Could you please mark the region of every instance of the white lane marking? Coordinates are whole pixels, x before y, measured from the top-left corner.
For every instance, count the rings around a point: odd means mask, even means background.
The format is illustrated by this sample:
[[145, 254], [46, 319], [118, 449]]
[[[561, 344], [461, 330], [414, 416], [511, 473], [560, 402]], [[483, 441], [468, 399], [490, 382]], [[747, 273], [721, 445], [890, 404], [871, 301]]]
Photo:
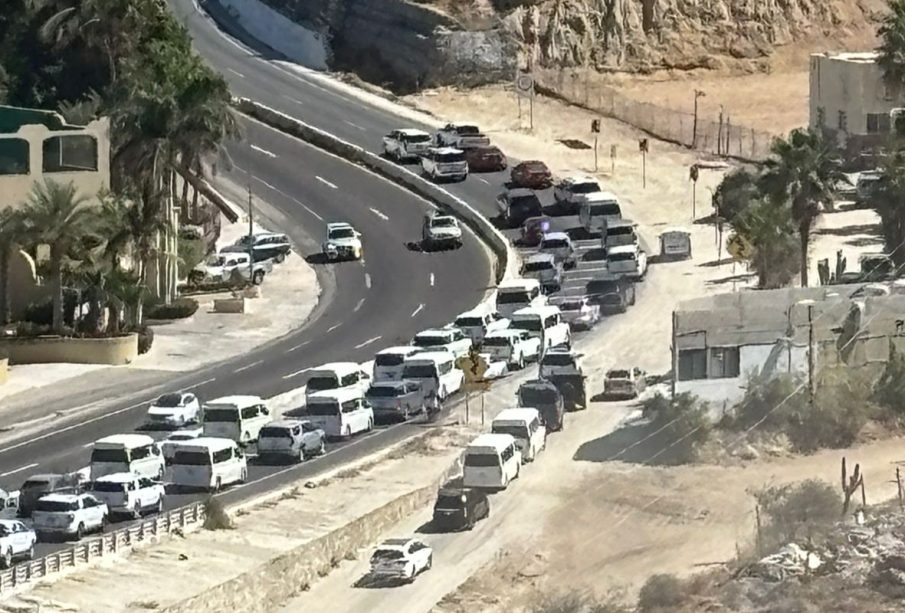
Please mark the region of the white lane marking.
[[381, 339], [383, 337], [381, 336], [376, 336], [355, 346], [355, 349], [360, 349]]
[[476, 177], [478, 180], [488, 185], [490, 185], [489, 181], [481, 177]]
[[344, 123], [362, 131], [366, 131], [366, 128], [363, 127], [355, 123], [348, 120], [344, 120]]
[[245, 78], [245, 75], [231, 68], [228, 68], [228, 70], [241, 78]]
[[327, 329], [327, 331], [328, 333], [336, 329], [342, 325], [342, 323], [337, 323], [339, 324], [336, 324]]
[[317, 213], [309, 207], [294, 197], [280, 189], [258, 177], [257, 176], [246, 173], [254, 179], [260, 182], [272, 190], [291, 200], [303, 208], [309, 213], [320, 221], [324, 219]]
[[361, 298], [355, 307], [354, 306], [353, 312], [356, 312], [360, 310], [363, 305], [365, 301], [365, 298]]
[[292, 373], [284, 376], [281, 378], [285, 379], [289, 379], [295, 377], [311, 370], [311, 367], [310, 367]]
[[305, 104], [299, 100], [293, 97], [286, 94], [284, 94], [283, 97], [298, 104], [302, 106], [305, 106]]
[[258, 181], [269, 188], [275, 191], [278, 191], [276, 187], [260, 178], [255, 175], [251, 175], [253, 179], [257, 180]]
[[194, 385], [193, 385], [191, 389], [196, 389], [201, 386], [211, 382], [216, 381], [216, 377], [212, 377], [198, 383]]
[[414, 317], [424, 309], [424, 304], [422, 303], [412, 312], [411, 317]]
[[376, 215], [385, 221], [389, 220], [388, 216], [383, 213], [375, 208], [370, 206], [370, 210]]
[[434, 273], [430, 273], [430, 278], [429, 276], [430, 284], [433, 287], [435, 284], [435, 277]]
[[371, 277], [367, 272], [365, 275], [365, 284], [366, 288], [370, 289], [372, 284]]
[[252, 363], [242, 367], [238, 368], [234, 371], [234, 373], [238, 373], [243, 371], [254, 367], [263, 363], [263, 360], [259, 360]]
[[263, 148], [251, 143], [250, 148], [271, 158], [277, 158], [277, 155]]
[[0, 473], [0, 477], [4, 477], [36, 467], [40, 464], [37, 463], [32, 463], [13, 470], [2, 473]]
[[319, 176], [314, 177], [319, 181], [331, 188], [334, 189], [338, 189], [338, 186], [327, 180]]
[[296, 345], [291, 348], [287, 350], [287, 353], [293, 352], [310, 343], [312, 341], [308, 340]]
[[85, 444], [81, 447], [85, 448], [88, 448], [93, 446], [94, 444], [94, 442], [90, 442]]

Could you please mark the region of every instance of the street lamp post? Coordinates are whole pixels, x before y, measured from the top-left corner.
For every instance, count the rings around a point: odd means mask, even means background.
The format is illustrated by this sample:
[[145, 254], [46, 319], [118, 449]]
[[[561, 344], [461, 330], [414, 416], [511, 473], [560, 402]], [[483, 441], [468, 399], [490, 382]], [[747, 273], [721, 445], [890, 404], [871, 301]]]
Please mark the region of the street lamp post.
[[698, 121], [698, 98], [706, 96], [705, 92], [704, 92], [695, 88], [694, 93], [694, 110], [693, 125], [692, 148], [697, 148]]

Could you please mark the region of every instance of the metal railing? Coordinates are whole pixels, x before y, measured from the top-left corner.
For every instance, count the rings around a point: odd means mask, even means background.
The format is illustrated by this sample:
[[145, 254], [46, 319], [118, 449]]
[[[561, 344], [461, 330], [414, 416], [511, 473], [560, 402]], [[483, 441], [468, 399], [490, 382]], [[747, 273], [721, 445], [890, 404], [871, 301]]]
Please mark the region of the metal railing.
[[102, 535], [81, 541], [71, 547], [30, 561], [17, 564], [11, 568], [0, 572], [0, 593], [11, 590], [17, 586], [91, 561], [129, 549], [136, 544], [205, 521], [205, 504], [201, 501], [163, 513], [154, 517]]

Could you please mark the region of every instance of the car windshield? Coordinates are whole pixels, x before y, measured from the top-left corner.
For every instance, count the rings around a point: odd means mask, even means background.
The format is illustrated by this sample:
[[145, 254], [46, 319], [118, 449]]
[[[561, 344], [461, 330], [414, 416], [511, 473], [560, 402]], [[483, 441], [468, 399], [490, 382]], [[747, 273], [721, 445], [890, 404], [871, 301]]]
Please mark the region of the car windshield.
[[572, 193], [577, 194], [585, 194], [597, 192], [601, 191], [599, 185], [595, 182], [583, 182], [574, 184], [571, 189]]
[[522, 406], [550, 405], [557, 403], [559, 399], [559, 395], [556, 390], [548, 388], [532, 388], [521, 388], [518, 393]]
[[224, 256], [214, 255], [207, 259], [207, 265], [213, 267], [225, 266], [226, 259]]
[[607, 378], [612, 379], [626, 379], [630, 378], [630, 372], [627, 370], [612, 370], [607, 373]]
[[290, 430], [288, 428], [278, 427], [265, 427], [260, 430], [259, 437], [264, 438], [291, 438]]
[[181, 441], [192, 440], [198, 437], [189, 434], [171, 434], [166, 440], [173, 441]]
[[120, 493], [125, 491], [125, 484], [117, 482], [105, 481], [98, 481], [93, 484], [92, 491], [114, 493]]
[[517, 439], [528, 439], [530, 435], [526, 426], [512, 425], [492, 424], [492, 432], [498, 434], [508, 434]]
[[330, 231], [329, 236], [330, 239], [339, 239], [354, 238], [354, 230], [350, 228], [341, 228], [339, 229], [335, 229]]
[[568, 247], [568, 242], [563, 239], [545, 239], [541, 245], [541, 249], [556, 249]]
[[377, 549], [372, 556], [372, 561], [390, 561], [403, 559], [404, 555], [402, 551], [394, 549]]
[[435, 335], [422, 335], [418, 334], [413, 340], [413, 345], [417, 347], [429, 347], [438, 346], [446, 344], [449, 340], [447, 337]]
[[209, 408], [204, 411], [204, 422], [222, 422], [233, 423], [239, 421], [239, 411], [234, 408]]
[[512, 327], [515, 328], [530, 331], [538, 332], [542, 330], [542, 323], [540, 318], [520, 318], [512, 321]]
[[618, 253], [610, 254], [607, 259], [610, 261], [635, 261], [636, 257], [635, 253], [631, 252], [627, 252], [625, 253]]
[[485, 337], [482, 343], [486, 346], [497, 347], [508, 347], [510, 343], [509, 337], [505, 336], [495, 336], [493, 337]]
[[535, 210], [540, 212], [542, 208], [539, 199], [535, 196], [529, 196], [519, 196], [511, 198], [509, 202], [510, 209], [533, 211]]
[[468, 467], [500, 467], [500, 459], [499, 455], [490, 453], [478, 453], [466, 452], [464, 465]]
[[574, 358], [569, 354], [547, 353], [542, 360], [542, 365], [563, 366], [569, 366], [574, 365]]
[[553, 269], [553, 263], [549, 261], [545, 260], [541, 261], [529, 262], [524, 265], [524, 272], [536, 272]]
[[28, 480], [21, 486], [20, 490], [41, 489], [50, 489], [50, 482], [46, 480]]
[[590, 281], [586, 286], [588, 294], [601, 294], [617, 292], [619, 288], [617, 283], [614, 281]]
[[456, 222], [454, 218], [446, 217], [441, 217], [437, 218], [433, 218], [431, 221], [431, 227], [451, 227], [456, 225]]
[[334, 389], [338, 387], [338, 383], [337, 378], [333, 375], [318, 375], [310, 378], [307, 384], [307, 391], [321, 391]]
[[434, 508], [445, 509], [458, 509], [463, 507], [464, 503], [462, 499], [463, 495], [439, 495]]
[[173, 464], [180, 465], [206, 466], [211, 464], [211, 455], [204, 451], [182, 451], [178, 450], [174, 455]]
[[416, 143], [431, 142], [431, 137], [427, 134], [417, 134], [413, 135], [409, 134], [405, 134], [401, 137], [403, 141], [409, 143]]
[[498, 292], [496, 303], [498, 304], [526, 304], [530, 302], [530, 299], [526, 291], [508, 291], [504, 292]]
[[409, 365], [404, 367], [403, 378], [414, 378], [418, 379], [423, 378], [434, 378], [437, 376], [436, 367], [432, 365]]
[[129, 461], [128, 453], [123, 449], [93, 449], [91, 456], [91, 463], [128, 463]]
[[307, 407], [307, 414], [310, 416], [320, 416], [324, 417], [335, 416], [339, 414], [339, 407], [338, 403], [334, 401], [335, 402], [321, 402], [309, 403]]
[[498, 149], [494, 148], [482, 148], [474, 150], [474, 154], [479, 158], [484, 159], [499, 158], [502, 154]]
[[479, 317], [460, 317], [455, 320], [455, 325], [459, 327], [483, 327], [484, 321]]
[[368, 396], [380, 398], [390, 397], [394, 397], [402, 393], [402, 389], [398, 386], [376, 385], [370, 387], [367, 393]]
[[461, 135], [476, 135], [481, 133], [478, 127], [474, 125], [461, 125], [456, 127], [455, 131]]
[[591, 205], [590, 212], [592, 216], [619, 216], [621, 212], [619, 205], [616, 203], [604, 203], [600, 204]]
[[524, 168], [527, 172], [534, 173], [544, 173], [548, 172], [547, 167], [541, 162], [524, 162]]
[[53, 513], [74, 511], [78, 510], [78, 503], [74, 501], [43, 500], [43, 499], [37, 502], [35, 506], [36, 511]]
[[404, 361], [404, 354], [388, 353], [386, 354], [379, 354], [375, 356], [375, 366], [396, 366], [401, 365]]
[[624, 236], [628, 235], [630, 236], [634, 235], [634, 228], [631, 226], [619, 226], [615, 227], [606, 229], [606, 237], [615, 236]]
[[159, 407], [166, 408], [171, 408], [180, 406], [181, 400], [181, 394], [165, 394], [158, 398], [155, 404]]
[[465, 161], [465, 157], [464, 153], [455, 152], [457, 153], [445, 153], [436, 155], [436, 160], [441, 163], [452, 163], [463, 162]]
[[582, 307], [582, 301], [565, 301], [558, 303], [558, 305], [561, 311], [580, 311]]

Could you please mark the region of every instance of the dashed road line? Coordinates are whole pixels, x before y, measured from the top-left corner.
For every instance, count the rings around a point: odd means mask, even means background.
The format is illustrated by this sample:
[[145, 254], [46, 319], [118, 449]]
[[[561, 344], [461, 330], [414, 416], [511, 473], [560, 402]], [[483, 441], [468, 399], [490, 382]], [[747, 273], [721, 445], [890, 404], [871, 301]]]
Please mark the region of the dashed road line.
[[311, 367], [309, 367], [289, 374], [282, 377], [284, 379], [290, 379], [305, 373], [311, 370]]
[[430, 273], [429, 282], [430, 280], [430, 285], [433, 287], [435, 284], [435, 277], [434, 273]]
[[333, 189], [338, 189], [338, 186], [331, 182], [319, 176], [314, 177], [322, 183]]
[[305, 104], [299, 100], [293, 97], [286, 94], [284, 94], [283, 97], [302, 106], [305, 106]]
[[356, 306], [354, 307], [353, 312], [358, 312], [361, 308], [365, 302], [365, 298], [361, 298], [358, 302]]
[[258, 152], [271, 158], [277, 158], [277, 155], [261, 147], [251, 143], [250, 148], [253, 150]]
[[366, 131], [367, 130], [363, 127], [355, 123], [348, 120], [344, 120], [344, 123], [362, 131]]
[[380, 211], [373, 207], [370, 207], [370, 210], [376, 215], [385, 221], [389, 220], [389, 217]]
[[367, 289], [370, 289], [372, 285], [372, 282], [370, 274], [366, 273], [365, 276], [365, 285]]
[[323, 222], [323, 217], [306, 205], [291, 195], [258, 177], [249, 173], [252, 178], [260, 182], [275, 192], [291, 200], [303, 208], [314, 217]]
[[412, 312], [411, 317], [414, 317], [424, 309], [424, 304], [422, 303]]
[[37, 463], [33, 463], [18, 468], [13, 470], [2, 473], [0, 473], [0, 477], [5, 477], [17, 473], [36, 467], [40, 464]]
[[252, 363], [236, 369], [233, 373], [238, 373], [247, 370], [263, 363], [263, 360], [259, 360]]
[[381, 339], [383, 337], [381, 336], [376, 336], [355, 346], [355, 349], [360, 349]]
[[245, 79], [245, 75], [231, 68], [228, 68], [228, 70], [241, 78]]
[[489, 181], [481, 177], [476, 177], [477, 179], [478, 180], [488, 185], [490, 185]]
[[276, 187], [260, 178], [255, 175], [251, 175], [253, 179], [257, 180], [258, 181], [269, 188], [275, 191], [279, 191]]
[[326, 330], [328, 333], [338, 328], [343, 324], [341, 323], [337, 323]]
[[310, 343], [312, 341], [308, 340], [298, 344], [294, 346], [287, 350], [287, 354], [293, 352]]

